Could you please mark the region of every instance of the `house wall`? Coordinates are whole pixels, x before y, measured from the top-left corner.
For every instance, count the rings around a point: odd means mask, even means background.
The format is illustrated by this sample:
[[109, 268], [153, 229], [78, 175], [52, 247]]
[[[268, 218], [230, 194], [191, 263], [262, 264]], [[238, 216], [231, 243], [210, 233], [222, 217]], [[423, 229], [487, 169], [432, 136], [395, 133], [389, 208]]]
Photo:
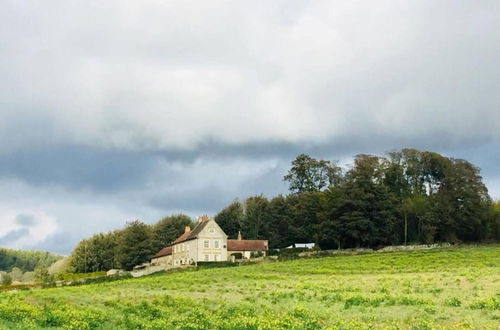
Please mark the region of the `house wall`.
[[178, 266], [184, 264], [188, 264], [192, 261], [196, 261], [196, 239], [190, 240], [178, 243], [172, 246], [172, 258], [174, 266]]
[[227, 236], [215, 221], [210, 220], [206, 227], [201, 231], [196, 242], [196, 247], [197, 251], [196, 255], [197, 261], [226, 261], [228, 257], [227, 256]]
[[262, 254], [262, 256], [266, 256], [266, 251], [229, 251], [228, 254], [228, 260], [231, 261], [233, 260], [232, 255], [234, 255], [240, 253], [241, 253], [244, 259], [251, 259], [252, 255], [252, 252], [261, 252]]
[[152, 259], [151, 262], [151, 264], [158, 265], [171, 265], [172, 263], [172, 256], [170, 255], [166, 255], [168, 256], [164, 256]]

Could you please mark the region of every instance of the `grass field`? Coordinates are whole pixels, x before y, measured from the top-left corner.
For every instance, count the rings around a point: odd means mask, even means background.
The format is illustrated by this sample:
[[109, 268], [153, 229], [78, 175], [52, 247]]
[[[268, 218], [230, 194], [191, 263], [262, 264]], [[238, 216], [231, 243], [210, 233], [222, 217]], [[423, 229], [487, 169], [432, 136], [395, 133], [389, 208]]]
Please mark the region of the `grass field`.
[[0, 328], [46, 328], [53, 327], [79, 329], [95, 328], [158, 329], [178, 328], [189, 329], [318, 329], [325, 328], [340, 329], [405, 328], [416, 329], [453, 328], [458, 329], [477, 328], [500, 329], [500, 246], [493, 246], [454, 248], [437, 250], [316, 258], [225, 268], [203, 269], [83, 286], [0, 293]]

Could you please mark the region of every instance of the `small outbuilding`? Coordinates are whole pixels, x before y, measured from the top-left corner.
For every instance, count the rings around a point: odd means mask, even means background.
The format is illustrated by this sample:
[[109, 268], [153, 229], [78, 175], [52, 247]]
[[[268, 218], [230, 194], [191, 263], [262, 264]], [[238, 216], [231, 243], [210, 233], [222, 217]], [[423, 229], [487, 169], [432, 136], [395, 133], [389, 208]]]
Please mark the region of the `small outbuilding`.
[[151, 265], [158, 265], [171, 266], [172, 264], [172, 247], [168, 246], [159, 251], [156, 255], [154, 255], [151, 261]]
[[255, 256], [266, 256], [268, 249], [268, 240], [243, 240], [240, 231], [238, 234], [238, 238], [235, 240], [227, 239], [227, 248], [228, 254], [234, 262], [234, 259], [249, 259]]

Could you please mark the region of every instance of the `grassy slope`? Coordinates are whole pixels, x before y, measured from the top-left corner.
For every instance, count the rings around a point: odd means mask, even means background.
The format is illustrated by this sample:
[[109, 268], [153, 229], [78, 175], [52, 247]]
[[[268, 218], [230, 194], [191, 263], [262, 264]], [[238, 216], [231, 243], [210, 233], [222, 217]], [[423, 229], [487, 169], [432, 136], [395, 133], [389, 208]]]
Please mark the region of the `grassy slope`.
[[498, 328], [500, 324], [500, 246], [482, 247], [427, 251], [329, 257], [228, 268], [206, 269], [92, 285], [0, 294], [0, 326], [38, 327], [59, 326], [70, 328], [169, 328], [270, 328], [350, 328], [354, 329], [376, 327], [427, 329], [445, 327], [468, 328]]

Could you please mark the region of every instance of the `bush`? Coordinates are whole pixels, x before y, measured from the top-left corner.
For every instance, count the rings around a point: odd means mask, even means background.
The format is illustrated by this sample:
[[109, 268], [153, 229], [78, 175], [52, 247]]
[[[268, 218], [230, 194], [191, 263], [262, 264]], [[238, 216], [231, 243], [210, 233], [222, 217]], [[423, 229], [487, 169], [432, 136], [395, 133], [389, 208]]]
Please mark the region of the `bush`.
[[1, 272], [0, 275], [0, 285], [10, 285], [12, 283], [12, 279], [10, 275], [4, 272]]
[[308, 251], [312, 251], [310, 249], [306, 248], [291, 248], [289, 249], [282, 249], [279, 251], [279, 255], [280, 259], [284, 259], [286, 260], [290, 259], [294, 259], [298, 258], [300, 253]]

